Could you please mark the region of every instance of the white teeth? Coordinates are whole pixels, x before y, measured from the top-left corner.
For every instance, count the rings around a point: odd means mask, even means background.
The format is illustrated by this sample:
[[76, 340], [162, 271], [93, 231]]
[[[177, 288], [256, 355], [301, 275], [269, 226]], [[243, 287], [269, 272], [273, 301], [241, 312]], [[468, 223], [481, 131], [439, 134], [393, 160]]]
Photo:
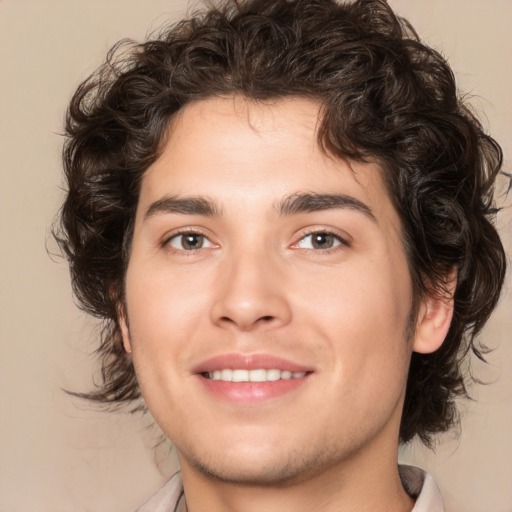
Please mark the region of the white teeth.
[[281, 375], [281, 371], [277, 369], [269, 369], [271, 370], [267, 370], [267, 380], [270, 381], [276, 381], [280, 379]]
[[219, 380], [230, 381], [232, 381], [232, 377], [233, 371], [230, 369], [224, 369], [222, 370], [221, 371], [221, 375]]
[[249, 373], [249, 380], [252, 382], [265, 382], [267, 379], [267, 371], [263, 369], [257, 369], [255, 370], [250, 370]]
[[249, 370], [237, 369], [232, 371], [232, 381], [235, 382], [245, 382], [249, 381]]
[[276, 369], [257, 369], [253, 370], [235, 369], [224, 369], [220, 370], [216, 370], [208, 373], [208, 377], [213, 380], [220, 380], [230, 382], [262, 382], [293, 379], [305, 377], [306, 372], [293, 372]]

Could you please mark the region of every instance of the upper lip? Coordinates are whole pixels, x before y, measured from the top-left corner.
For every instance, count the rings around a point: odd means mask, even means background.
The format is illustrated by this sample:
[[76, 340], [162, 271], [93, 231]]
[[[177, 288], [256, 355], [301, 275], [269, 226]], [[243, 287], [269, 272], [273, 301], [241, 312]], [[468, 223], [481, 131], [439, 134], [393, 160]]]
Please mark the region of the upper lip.
[[244, 369], [248, 370], [263, 369], [278, 369], [292, 372], [309, 372], [313, 370], [311, 367], [296, 363], [287, 359], [266, 354], [254, 354], [228, 353], [210, 358], [202, 362], [192, 369], [192, 373], [198, 374], [212, 372], [216, 370], [229, 369]]

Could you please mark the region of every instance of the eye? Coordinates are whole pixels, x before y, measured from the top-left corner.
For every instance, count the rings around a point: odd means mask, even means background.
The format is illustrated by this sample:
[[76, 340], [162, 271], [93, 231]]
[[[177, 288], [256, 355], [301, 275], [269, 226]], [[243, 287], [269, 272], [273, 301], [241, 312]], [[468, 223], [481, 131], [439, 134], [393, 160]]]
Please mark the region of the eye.
[[341, 245], [348, 245], [345, 241], [338, 236], [332, 233], [319, 231], [305, 235], [295, 246], [296, 248], [305, 249], [322, 250], [326, 250], [334, 248]]
[[168, 239], [166, 243], [174, 249], [179, 250], [188, 251], [192, 251], [204, 248], [216, 247], [205, 235], [200, 233], [190, 232], [186, 232], [184, 233], [179, 233], [175, 235]]

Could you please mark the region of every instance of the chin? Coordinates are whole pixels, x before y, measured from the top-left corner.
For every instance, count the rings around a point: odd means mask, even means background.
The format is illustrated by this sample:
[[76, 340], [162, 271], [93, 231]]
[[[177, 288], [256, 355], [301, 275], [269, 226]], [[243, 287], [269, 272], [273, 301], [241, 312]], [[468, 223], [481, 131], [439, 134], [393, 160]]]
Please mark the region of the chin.
[[279, 465], [273, 464], [256, 463], [252, 460], [250, 465], [246, 462], [240, 464], [224, 462], [220, 463], [208, 464], [197, 460], [192, 462], [196, 469], [211, 479], [228, 483], [243, 485], [261, 486], [278, 485], [285, 485], [296, 481], [304, 472], [305, 468], [301, 465], [279, 462]]
[[285, 486], [298, 483], [303, 480], [307, 479], [310, 473], [316, 473], [324, 466], [331, 466], [333, 457], [324, 450], [315, 453], [304, 451], [286, 454], [278, 451], [274, 448], [270, 453], [263, 453], [253, 449], [250, 453], [241, 452], [235, 453], [211, 453], [206, 456], [195, 454], [180, 455], [180, 463], [190, 466], [210, 479], [233, 484], [259, 486]]

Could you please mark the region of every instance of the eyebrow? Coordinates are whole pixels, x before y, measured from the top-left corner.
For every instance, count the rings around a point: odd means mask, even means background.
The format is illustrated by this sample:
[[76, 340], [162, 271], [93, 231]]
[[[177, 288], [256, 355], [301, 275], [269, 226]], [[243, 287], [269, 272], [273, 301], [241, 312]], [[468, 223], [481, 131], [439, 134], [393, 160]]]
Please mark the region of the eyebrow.
[[[275, 205], [279, 216], [287, 216], [318, 211], [341, 208], [354, 210], [362, 213], [374, 222], [378, 221], [369, 206], [352, 196], [341, 194], [298, 193], [289, 196]], [[203, 197], [190, 197], [166, 196], [150, 204], [144, 215], [144, 219], [160, 214], [200, 215], [209, 217], [220, 216], [220, 210], [213, 200]]]
[[192, 197], [182, 198], [178, 196], [166, 196], [154, 202], [149, 206], [144, 215], [144, 220], [157, 214], [164, 214], [168, 213], [173, 214], [211, 216], [219, 216], [220, 214], [219, 210], [214, 202], [207, 198], [203, 197]]
[[285, 216], [303, 213], [308, 213], [325, 210], [341, 208], [354, 210], [363, 214], [374, 222], [378, 222], [370, 206], [351, 196], [343, 194], [297, 193], [286, 198], [276, 206], [279, 215]]

